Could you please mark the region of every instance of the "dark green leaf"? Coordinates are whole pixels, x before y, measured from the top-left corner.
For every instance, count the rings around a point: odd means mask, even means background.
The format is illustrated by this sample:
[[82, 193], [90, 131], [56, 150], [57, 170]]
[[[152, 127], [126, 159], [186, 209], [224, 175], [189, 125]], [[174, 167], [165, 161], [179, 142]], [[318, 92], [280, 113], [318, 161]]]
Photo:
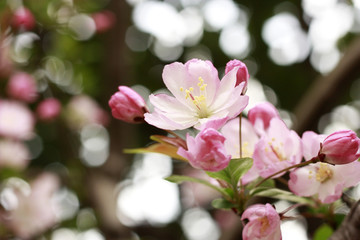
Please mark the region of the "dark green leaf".
[[226, 168], [220, 171], [216, 172], [205, 172], [211, 177], [217, 179], [222, 180], [232, 185], [237, 185], [237, 184], [242, 176], [252, 167], [253, 161], [251, 158], [240, 158], [238, 159], [232, 159], [229, 164]]
[[283, 200], [287, 200], [293, 202], [301, 203], [306, 204], [311, 204], [311, 200], [310, 200], [306, 198], [297, 196], [292, 193], [291, 192], [275, 188], [270, 188], [258, 187], [260, 188], [256, 188], [251, 191], [250, 190], [250, 195], [253, 196], [257, 196], [268, 197]]

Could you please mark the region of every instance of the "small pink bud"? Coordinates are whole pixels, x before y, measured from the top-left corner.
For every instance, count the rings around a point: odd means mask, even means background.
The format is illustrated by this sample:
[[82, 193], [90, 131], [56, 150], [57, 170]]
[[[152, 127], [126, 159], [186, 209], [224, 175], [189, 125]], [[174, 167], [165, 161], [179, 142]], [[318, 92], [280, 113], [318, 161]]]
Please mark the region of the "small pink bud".
[[31, 103], [32, 102], [36, 100], [37, 96], [37, 88], [35, 79], [30, 75], [24, 72], [20, 72], [11, 76], [8, 83], [7, 87], [7, 91], [8, 95], [16, 99]]
[[126, 86], [119, 86], [119, 91], [114, 94], [109, 101], [109, 105], [112, 111], [112, 115], [116, 118], [123, 121], [131, 123], [140, 123], [144, 121], [144, 115], [147, 111], [146, 104], [143, 98], [136, 92], [130, 88]]
[[195, 168], [202, 169], [206, 171], [219, 171], [227, 167], [231, 158], [231, 155], [227, 154], [224, 146], [225, 138], [221, 133], [212, 128], [205, 128], [194, 138], [187, 134], [187, 143], [188, 151], [181, 147], [178, 150], [177, 154], [189, 160], [189, 163]]
[[116, 18], [113, 12], [104, 10], [106, 11], [98, 12], [93, 14], [92, 17], [94, 21], [96, 26], [96, 30], [98, 33], [102, 33], [107, 31], [115, 24]]
[[236, 67], [238, 67], [238, 69], [236, 77], [237, 77], [236, 85], [237, 87], [240, 83], [245, 82], [245, 84], [243, 92], [244, 93], [246, 92], [248, 80], [250, 76], [249, 75], [248, 70], [245, 64], [239, 60], [235, 60], [237, 59], [229, 61], [226, 65], [225, 71], [225, 75], [226, 74]]
[[249, 221], [244, 227], [242, 235], [244, 240], [252, 240], [256, 239], [261, 240], [282, 240], [281, 234], [280, 223], [281, 225], [281, 220], [279, 215], [273, 207], [268, 203], [266, 205], [260, 204], [256, 204], [251, 206], [246, 209], [242, 215], [241, 220], [249, 219]]
[[26, 30], [30, 30], [34, 28], [36, 23], [33, 15], [30, 10], [24, 7], [19, 7], [14, 13], [12, 21], [12, 25], [16, 28], [23, 28]]
[[36, 112], [39, 119], [45, 121], [51, 121], [57, 118], [61, 111], [61, 105], [60, 101], [54, 98], [48, 98], [39, 103], [39, 104], [37, 107]]
[[319, 154], [320, 159], [325, 162], [332, 164], [346, 164], [352, 162], [356, 160], [360, 157], [360, 140], [357, 136], [356, 133], [350, 130], [341, 130], [343, 131], [338, 131], [331, 134], [325, 138], [322, 144]]
[[[265, 129], [269, 128], [270, 120], [273, 118], [280, 118], [279, 114], [277, 110], [271, 103], [267, 102], [263, 102], [258, 104], [254, 107], [248, 111], [248, 117], [249, 121], [254, 125], [252, 126], [259, 127]], [[258, 125], [262, 125], [263, 126], [258, 126]]]

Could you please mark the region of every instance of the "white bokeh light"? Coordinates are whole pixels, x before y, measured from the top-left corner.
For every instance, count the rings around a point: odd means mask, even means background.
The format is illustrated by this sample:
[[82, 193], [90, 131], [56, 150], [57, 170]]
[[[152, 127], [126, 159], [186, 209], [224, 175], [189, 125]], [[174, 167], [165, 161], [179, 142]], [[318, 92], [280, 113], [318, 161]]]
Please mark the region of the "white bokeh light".
[[82, 40], [87, 40], [91, 38], [95, 33], [96, 29], [96, 26], [94, 20], [89, 16], [85, 14], [79, 14], [70, 18], [68, 24], [69, 29], [74, 33], [74, 38], [81, 41]]
[[209, 30], [216, 31], [218, 31], [227, 26], [234, 23], [238, 20], [240, 14], [238, 6], [231, 0], [211, 0], [207, 1], [202, 9], [205, 20], [209, 27]]
[[265, 23], [262, 30], [262, 36], [264, 40], [269, 46], [269, 55], [274, 62], [279, 65], [287, 65], [303, 61], [309, 55], [310, 49], [310, 43], [308, 39], [307, 34], [302, 30], [299, 22], [297, 18], [293, 15], [287, 12], [283, 12], [276, 15], [268, 19]]
[[175, 8], [171, 5], [165, 2], [150, 1], [146, 1], [136, 5], [133, 11], [133, 20], [135, 24], [139, 29], [156, 37], [156, 39], [166, 46], [171, 47], [176, 46], [182, 43], [186, 36], [186, 27], [182, 17]]
[[220, 230], [218, 226], [212, 218], [208, 212], [203, 209], [199, 208], [193, 208], [187, 210], [184, 215], [181, 221], [181, 225], [185, 234], [189, 240], [216, 240], [220, 238]]
[[117, 202], [117, 215], [119, 219], [124, 225], [135, 226], [146, 222], [155, 225], [161, 225], [166, 224], [174, 220], [180, 212], [180, 203], [178, 186], [163, 179], [165, 176], [169, 176], [172, 171], [172, 165], [171, 158], [167, 156], [159, 154], [146, 154], [142, 155], [137, 155], [137, 157], [143, 157], [135, 161], [131, 172], [132, 178], [121, 183], [120, 184]]
[[244, 25], [238, 23], [236, 24], [230, 25], [224, 28], [221, 32], [219, 41], [220, 47], [227, 56], [234, 58], [239, 58], [241, 59], [246, 57], [250, 51], [250, 46], [251, 40], [250, 35], [247, 29]]

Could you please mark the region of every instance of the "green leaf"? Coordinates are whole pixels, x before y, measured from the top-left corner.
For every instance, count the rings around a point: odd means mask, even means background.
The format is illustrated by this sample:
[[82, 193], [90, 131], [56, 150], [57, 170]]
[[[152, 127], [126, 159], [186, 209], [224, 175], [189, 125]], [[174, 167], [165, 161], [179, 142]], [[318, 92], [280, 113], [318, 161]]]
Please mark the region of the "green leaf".
[[180, 184], [184, 182], [193, 182], [202, 184], [211, 188], [219, 192], [224, 196], [229, 196], [227, 192], [225, 190], [214, 185], [205, 180], [187, 176], [177, 175], [173, 175], [166, 178], [164, 179], [166, 180], [175, 183]]
[[275, 188], [258, 187], [249, 192], [251, 196], [257, 196], [268, 197], [283, 200], [287, 200], [293, 202], [301, 203], [306, 204], [310, 204], [312, 203], [311, 200], [307, 199], [308, 198], [300, 197], [295, 195], [291, 192]]
[[218, 198], [220, 199], [214, 199], [212, 202], [212, 206], [217, 209], [230, 209], [236, 207], [236, 205], [222, 198]]
[[313, 240], [325, 240], [329, 239], [332, 234], [333, 234], [333, 230], [329, 225], [325, 224], [323, 224], [317, 229], [314, 235]]
[[216, 179], [223, 180], [228, 183], [232, 185], [237, 185], [237, 184], [242, 176], [252, 167], [253, 161], [251, 158], [240, 158], [238, 159], [231, 159], [231, 160], [228, 166], [224, 169], [220, 171], [216, 172], [206, 172], [209, 176]]

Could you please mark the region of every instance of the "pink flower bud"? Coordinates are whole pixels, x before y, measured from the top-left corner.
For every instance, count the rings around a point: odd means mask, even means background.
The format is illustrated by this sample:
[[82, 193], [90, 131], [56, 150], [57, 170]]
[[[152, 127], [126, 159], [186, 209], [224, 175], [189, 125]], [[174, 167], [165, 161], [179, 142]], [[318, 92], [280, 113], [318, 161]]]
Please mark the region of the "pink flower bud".
[[39, 119], [45, 121], [51, 121], [53, 120], [60, 114], [61, 110], [61, 105], [60, 101], [54, 98], [49, 98], [39, 103], [39, 104], [37, 107], [36, 112]]
[[281, 234], [280, 223], [281, 223], [279, 214], [276, 211], [271, 205], [267, 203], [266, 205], [261, 204], [257, 204], [253, 205], [246, 209], [242, 215], [241, 220], [249, 219], [249, 222], [245, 226], [242, 234], [244, 240], [252, 240], [256, 239], [260, 240], [281, 240], [282, 238]]
[[23, 28], [26, 30], [30, 30], [34, 28], [36, 23], [33, 15], [30, 10], [24, 7], [19, 7], [14, 13], [12, 21], [12, 25], [16, 28]]
[[249, 110], [248, 113], [248, 118], [249, 120], [258, 131], [265, 130], [269, 127], [271, 118], [280, 118], [279, 114], [277, 110], [271, 103], [267, 102], [263, 102], [258, 104], [254, 107]]
[[136, 92], [130, 88], [125, 86], [119, 86], [119, 91], [114, 94], [109, 101], [109, 105], [112, 111], [112, 115], [116, 118], [123, 121], [131, 123], [140, 123], [144, 121], [144, 115], [147, 111], [146, 104], [143, 98]]
[[356, 160], [360, 157], [360, 140], [357, 136], [356, 133], [350, 130], [341, 130], [343, 131], [338, 131], [331, 134], [323, 140], [322, 146], [319, 153], [319, 157], [324, 159], [322, 161], [332, 164], [346, 164], [352, 162]]
[[109, 11], [101, 11], [103, 12], [98, 12], [93, 14], [92, 17], [94, 21], [96, 26], [96, 30], [98, 33], [102, 33], [107, 31], [115, 24], [116, 18], [113, 12]]
[[187, 134], [187, 143], [188, 151], [181, 147], [178, 150], [177, 154], [189, 160], [189, 163], [195, 168], [202, 169], [206, 171], [219, 171], [223, 169], [228, 165], [232, 155], [227, 154], [224, 145], [225, 137], [213, 128], [205, 128], [194, 138]]
[[20, 72], [11, 76], [8, 83], [7, 87], [7, 91], [8, 95], [16, 99], [31, 103], [32, 102], [36, 100], [37, 96], [37, 88], [35, 79], [30, 75], [24, 72]]
[[245, 82], [243, 93], [245, 93], [247, 88], [247, 83], [250, 76], [249, 75], [248, 70], [245, 64], [239, 60], [235, 60], [237, 59], [229, 61], [226, 65], [225, 71], [225, 75], [226, 74], [236, 67], [238, 67], [238, 69], [236, 77], [237, 77], [236, 86], [238, 86], [241, 82]]

